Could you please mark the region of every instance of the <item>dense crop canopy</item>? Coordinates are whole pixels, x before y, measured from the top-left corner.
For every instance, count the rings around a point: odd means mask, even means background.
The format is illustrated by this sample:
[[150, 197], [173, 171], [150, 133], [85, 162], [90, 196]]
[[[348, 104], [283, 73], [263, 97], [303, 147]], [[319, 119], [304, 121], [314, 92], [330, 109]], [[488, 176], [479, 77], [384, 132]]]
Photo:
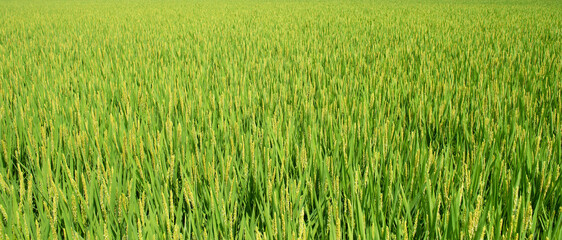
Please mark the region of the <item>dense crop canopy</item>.
[[562, 235], [562, 47], [562, 5], [557, 1], [496, 3], [471, 2], [455, 3], [436, 0], [417, 2], [239, 2], [219, 3], [154, 1], [0, 2], [0, 239], [86, 238], [133, 239], [389, 239], [493, 239], [543, 238], [561, 239]]

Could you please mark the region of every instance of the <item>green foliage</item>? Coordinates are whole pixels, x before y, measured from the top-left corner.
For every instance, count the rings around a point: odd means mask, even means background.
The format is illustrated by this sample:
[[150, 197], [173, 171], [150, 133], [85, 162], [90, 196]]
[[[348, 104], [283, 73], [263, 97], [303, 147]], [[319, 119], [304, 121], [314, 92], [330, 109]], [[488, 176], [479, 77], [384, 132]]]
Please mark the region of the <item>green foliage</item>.
[[521, 2], [495, 4], [439, 2], [268, 2], [191, 3], [171, 2], [24, 2], [0, 2], [0, 239], [344, 239], [560, 239], [562, 235], [562, 120], [562, 7], [554, 2], [536, 4]]

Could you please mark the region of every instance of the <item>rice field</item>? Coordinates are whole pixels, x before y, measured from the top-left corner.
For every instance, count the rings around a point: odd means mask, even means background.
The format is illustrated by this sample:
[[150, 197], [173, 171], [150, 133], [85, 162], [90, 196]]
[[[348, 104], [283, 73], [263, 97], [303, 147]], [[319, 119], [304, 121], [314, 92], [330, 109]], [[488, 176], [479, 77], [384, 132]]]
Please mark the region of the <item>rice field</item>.
[[553, 239], [562, 239], [562, 38], [562, 3], [558, 1], [412, 1], [188, 1], [9, 1], [0, 1], [0, 239]]

